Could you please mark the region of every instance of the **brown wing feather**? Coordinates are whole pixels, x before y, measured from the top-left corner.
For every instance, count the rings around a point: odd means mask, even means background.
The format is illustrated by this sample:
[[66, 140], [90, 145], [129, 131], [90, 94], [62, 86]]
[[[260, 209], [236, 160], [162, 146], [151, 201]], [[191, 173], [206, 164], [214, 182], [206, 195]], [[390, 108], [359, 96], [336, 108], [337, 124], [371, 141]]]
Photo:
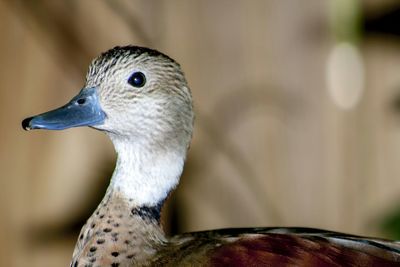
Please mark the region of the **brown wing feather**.
[[231, 243], [227, 243], [213, 250], [210, 254], [210, 266], [381, 266], [400, 266], [400, 258], [396, 257], [390, 257], [384, 253], [380, 254], [379, 251], [372, 253], [366, 252], [361, 249], [350, 248], [345, 246], [333, 243], [326, 239], [315, 236], [305, 236], [289, 234], [279, 234], [270, 233], [257, 237], [243, 237]]
[[155, 266], [276, 266], [354, 266], [377, 266], [381, 267], [400, 266], [400, 242], [374, 238], [368, 238], [317, 229], [303, 228], [273, 228], [251, 228], [223, 229], [188, 233], [172, 237], [167, 245], [159, 251], [153, 262]]

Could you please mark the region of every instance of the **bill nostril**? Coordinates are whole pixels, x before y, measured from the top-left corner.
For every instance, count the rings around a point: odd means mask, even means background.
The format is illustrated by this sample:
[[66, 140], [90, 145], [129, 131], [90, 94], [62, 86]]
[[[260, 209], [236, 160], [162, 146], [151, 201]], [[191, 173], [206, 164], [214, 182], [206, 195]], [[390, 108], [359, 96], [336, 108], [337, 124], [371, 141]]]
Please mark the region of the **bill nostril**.
[[86, 101], [86, 99], [85, 98], [81, 98], [77, 100], [77, 102], [79, 105], [83, 105]]

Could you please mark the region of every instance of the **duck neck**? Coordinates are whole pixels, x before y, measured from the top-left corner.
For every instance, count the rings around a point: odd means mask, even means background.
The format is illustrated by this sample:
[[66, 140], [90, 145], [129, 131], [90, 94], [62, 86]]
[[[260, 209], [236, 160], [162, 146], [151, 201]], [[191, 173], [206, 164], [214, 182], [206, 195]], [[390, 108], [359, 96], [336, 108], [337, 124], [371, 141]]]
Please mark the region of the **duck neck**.
[[177, 186], [183, 167], [186, 154], [186, 148], [180, 151], [176, 149], [169, 149], [149, 143], [133, 141], [128, 139], [112, 138], [117, 154], [117, 161], [116, 165], [107, 194], [117, 195], [128, 203], [129, 208], [138, 212], [139, 216], [141, 213], [153, 216], [159, 220], [161, 208], [165, 200], [171, 191]]

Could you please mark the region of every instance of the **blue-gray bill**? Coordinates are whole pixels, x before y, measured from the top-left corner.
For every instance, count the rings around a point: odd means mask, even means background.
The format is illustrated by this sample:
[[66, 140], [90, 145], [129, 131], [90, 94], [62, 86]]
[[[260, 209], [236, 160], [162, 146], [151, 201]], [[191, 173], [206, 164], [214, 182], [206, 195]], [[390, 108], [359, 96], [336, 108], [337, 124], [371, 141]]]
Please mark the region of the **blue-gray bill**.
[[96, 88], [83, 88], [70, 102], [63, 106], [54, 110], [50, 111], [31, 117], [27, 118], [22, 121], [22, 127], [26, 130], [38, 129], [57, 130], [61, 130], [73, 127], [86, 126], [92, 126], [101, 125], [104, 121], [106, 116], [100, 105]]

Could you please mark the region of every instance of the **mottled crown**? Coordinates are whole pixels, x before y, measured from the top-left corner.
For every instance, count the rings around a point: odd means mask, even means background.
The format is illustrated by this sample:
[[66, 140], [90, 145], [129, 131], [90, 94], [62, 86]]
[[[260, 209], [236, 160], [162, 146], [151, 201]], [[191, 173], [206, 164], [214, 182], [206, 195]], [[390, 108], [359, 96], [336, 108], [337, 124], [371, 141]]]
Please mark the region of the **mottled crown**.
[[144, 47], [134, 46], [131, 45], [127, 46], [117, 46], [103, 53], [92, 61], [89, 67], [86, 78], [86, 83], [95, 86], [101, 83], [106, 74], [114, 71], [116, 67], [125, 66], [134, 60], [138, 64], [146, 64], [146, 62], [151, 63], [151, 61], [155, 62], [163, 68], [163, 71], [169, 71], [176, 74], [174, 78], [176, 78], [182, 82], [186, 82], [179, 64], [174, 60], [168, 56], [156, 50]]

